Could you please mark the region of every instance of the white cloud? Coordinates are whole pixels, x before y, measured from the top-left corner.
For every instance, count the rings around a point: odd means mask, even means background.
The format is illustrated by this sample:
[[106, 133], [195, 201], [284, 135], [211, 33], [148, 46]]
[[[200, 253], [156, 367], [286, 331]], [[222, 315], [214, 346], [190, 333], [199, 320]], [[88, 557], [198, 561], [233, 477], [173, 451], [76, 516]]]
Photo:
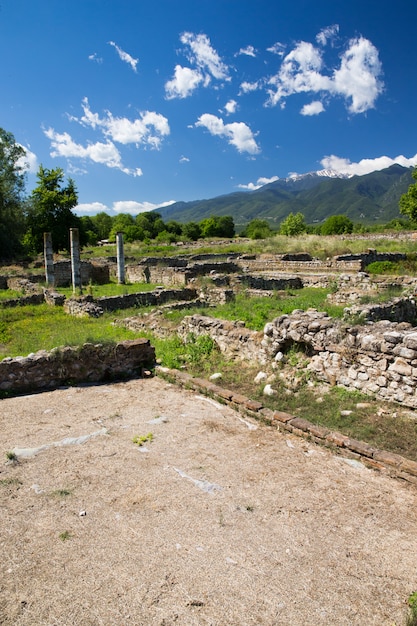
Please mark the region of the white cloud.
[[339, 32], [339, 24], [335, 24], [328, 27], [324, 28], [317, 34], [316, 39], [317, 43], [322, 45], [326, 45], [328, 41], [332, 42], [338, 36]]
[[135, 176], [141, 176], [143, 171], [139, 168], [133, 170], [124, 167], [121, 160], [121, 156], [115, 145], [109, 141], [105, 143], [99, 142], [85, 146], [75, 143], [69, 134], [65, 132], [60, 134], [50, 128], [44, 131], [45, 135], [50, 139], [52, 151], [50, 153], [52, 157], [58, 157], [86, 159], [93, 161], [95, 163], [103, 164], [110, 168], [118, 169], [127, 174]]
[[303, 106], [300, 112], [302, 115], [306, 116], [310, 116], [317, 115], [321, 113], [325, 110], [323, 105], [321, 101], [314, 101], [310, 103]]
[[203, 75], [198, 71], [187, 67], [183, 67], [177, 64], [174, 71], [174, 76], [171, 80], [166, 82], [165, 86], [166, 96], [167, 99], [182, 98], [188, 97], [198, 86], [204, 79]]
[[88, 59], [97, 63], [100, 64], [103, 62], [103, 59], [96, 54], [98, 53], [93, 53], [88, 56]]
[[[379, 78], [382, 72], [377, 50], [369, 40], [361, 37], [349, 41], [348, 47], [340, 57], [340, 66], [332, 70], [330, 75], [324, 75], [323, 50], [318, 48], [307, 42], [301, 41], [284, 58], [278, 72], [267, 81], [272, 87], [268, 89], [269, 97], [267, 104], [273, 106], [284, 103], [285, 99], [295, 93], [319, 93], [342, 97], [349, 101], [348, 110], [352, 113], [362, 113], [373, 107], [377, 98], [383, 90], [383, 84]], [[318, 36], [322, 43], [331, 35], [329, 29], [324, 29]], [[330, 27], [334, 36], [336, 33], [336, 27]]]
[[190, 63], [193, 67], [184, 67], [180, 65], [176, 65], [174, 72], [174, 77], [165, 84], [166, 99], [183, 98], [190, 96], [197, 87], [201, 85], [207, 87], [211, 82], [213, 78], [219, 81], [228, 81], [230, 80], [228, 67], [224, 64], [217, 52], [212, 47], [209, 38], [204, 34], [196, 35], [192, 33], [186, 32], [181, 35], [180, 40], [187, 48], [185, 53]]
[[340, 173], [348, 175], [359, 175], [359, 176], [384, 169], [394, 164], [398, 164], [404, 167], [413, 167], [417, 166], [417, 154], [412, 157], [408, 158], [402, 155], [392, 158], [387, 156], [383, 156], [372, 159], [363, 159], [358, 162], [352, 162], [348, 159], [332, 155], [324, 157], [320, 162], [324, 169], [330, 169]]
[[249, 93], [260, 89], [262, 85], [261, 81], [258, 81], [252, 82], [245, 81], [240, 84], [239, 95]]
[[179, 160], [180, 163], [185, 163], [190, 162], [190, 159], [189, 158], [185, 156], [181, 156]]
[[74, 206], [74, 211], [78, 214], [86, 214], [95, 215], [102, 212], [109, 212], [109, 208], [102, 203], [98, 202], [94, 202], [90, 203], [86, 203], [78, 204], [75, 208]]
[[245, 55], [247, 56], [256, 57], [256, 53], [257, 53], [256, 49], [251, 45], [249, 45], [244, 48], [241, 48], [237, 54], [238, 55]]
[[186, 32], [181, 35], [180, 41], [185, 45], [188, 45], [191, 51], [188, 55], [190, 61], [196, 64], [202, 71], [207, 71], [215, 78], [219, 80], [228, 80], [228, 67], [224, 64], [216, 51], [212, 48], [210, 40], [205, 34], [196, 35], [192, 33]]
[[148, 147], [159, 149], [163, 138], [171, 133], [168, 121], [164, 116], [155, 112], [147, 111], [140, 113], [140, 117], [133, 120], [126, 118], [114, 117], [111, 112], [107, 111], [105, 117], [101, 118], [98, 114], [91, 111], [89, 104], [88, 99], [84, 97], [82, 107], [85, 114], [80, 118], [70, 117], [71, 121], [75, 121], [83, 125], [92, 127], [93, 129], [100, 128], [105, 136], [110, 138], [114, 141], [125, 145], [131, 143]]
[[254, 135], [249, 127], [244, 122], [237, 122], [228, 124], [224, 124], [222, 119], [210, 114], [202, 114], [196, 123], [196, 127], [205, 127], [212, 135], [226, 138], [230, 144], [235, 146], [240, 153], [245, 152], [254, 155], [259, 153], [260, 149], [255, 140]]
[[25, 151], [25, 155], [17, 160], [16, 165], [21, 168], [26, 172], [32, 174], [36, 174], [38, 169], [38, 165], [37, 156], [31, 151], [26, 147], [18, 143]]
[[383, 85], [379, 78], [382, 72], [382, 69], [377, 50], [369, 40], [361, 38], [351, 40], [349, 48], [342, 56], [340, 68], [334, 72], [333, 83], [335, 93], [342, 95], [346, 98], [352, 100], [348, 110], [353, 113], [361, 113], [373, 107], [378, 95], [383, 91]]
[[129, 213], [133, 215], [136, 215], [140, 213], [147, 212], [160, 208], [168, 206], [176, 202], [172, 200], [158, 204], [154, 204], [149, 202], [125, 201], [118, 201], [113, 203], [113, 210], [117, 213]]
[[277, 42], [272, 46], [268, 48], [267, 47], [267, 51], [282, 57], [284, 55], [286, 46], [279, 42]]
[[228, 115], [233, 114], [236, 112], [237, 108], [237, 103], [236, 101], [232, 99], [233, 100], [228, 101], [225, 106], [224, 109], [225, 111]]
[[253, 191], [257, 190], [263, 186], [279, 180], [279, 176], [274, 176], [270, 178], [262, 177], [258, 178], [256, 183], [251, 182], [247, 184], [239, 184], [238, 187], [243, 189], [247, 189], [248, 190]]
[[322, 75], [320, 72], [323, 64], [321, 52], [311, 44], [307, 42], [299, 42], [293, 50], [284, 58], [279, 72], [268, 81], [272, 85], [276, 88], [275, 92], [269, 89], [269, 104], [275, 105], [281, 100], [295, 93], [308, 92], [317, 92], [330, 90], [331, 84], [331, 79]]
[[128, 63], [131, 67], [134, 72], [138, 71], [137, 70], [136, 67], [139, 60], [134, 58], [129, 54], [121, 49], [115, 42], [111, 41], [107, 42], [115, 48], [118, 54], [120, 59], [124, 62]]

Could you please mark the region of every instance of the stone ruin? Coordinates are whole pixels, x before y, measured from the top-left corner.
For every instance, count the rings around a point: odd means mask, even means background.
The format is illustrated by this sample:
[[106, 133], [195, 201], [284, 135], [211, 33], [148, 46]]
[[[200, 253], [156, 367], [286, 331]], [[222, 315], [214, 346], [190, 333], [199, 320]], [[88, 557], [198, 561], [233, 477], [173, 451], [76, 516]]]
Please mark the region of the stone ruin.
[[[242, 322], [227, 322], [200, 315], [185, 318], [177, 331], [181, 336], [209, 334], [221, 350], [233, 358], [246, 360], [276, 367], [278, 360], [294, 344], [305, 351], [309, 358], [309, 370], [323, 381], [372, 394], [381, 399], [398, 402], [417, 409], [417, 330], [415, 326], [417, 314], [414, 298], [416, 283], [415, 277], [370, 277], [366, 272], [367, 264], [377, 260], [400, 260], [405, 254], [382, 254], [370, 251], [362, 255], [343, 255], [321, 262], [307, 254], [279, 255], [187, 255], [171, 258], [148, 258], [126, 266], [126, 277], [131, 282], [154, 282], [162, 285], [154, 291], [95, 299], [91, 296], [74, 297], [64, 301], [53, 291], [35, 286], [33, 293], [28, 280], [23, 287], [28, 297], [36, 297], [55, 305], [63, 305], [68, 314], [98, 316], [106, 310], [151, 306], [157, 308], [154, 315], [140, 316], [120, 322], [133, 329], [151, 328], [154, 333], [164, 336], [173, 329], [164, 327], [160, 313], [161, 307], [181, 307], [214, 304], [233, 298], [236, 290], [245, 289], [246, 294], [272, 297], [277, 290], [296, 289], [306, 286], [328, 287], [333, 284], [338, 285], [331, 297], [338, 303], [349, 303], [344, 320], [333, 320], [324, 313], [313, 310], [294, 312], [271, 321], [261, 334], [248, 330]], [[394, 284], [409, 294], [383, 305], [358, 305], [352, 294], [373, 294]], [[98, 266], [99, 281], [108, 282], [110, 274], [115, 271], [115, 259], [106, 264], [104, 260], [82, 267], [90, 267], [89, 281]], [[56, 278], [65, 265], [66, 280], [70, 281], [70, 262], [55, 267]], [[6, 286], [22, 286], [22, 277], [6, 280]], [[15, 370], [10, 378], [2, 378], [3, 382], [17, 378]], [[31, 356], [29, 372], [35, 361]], [[3, 366], [12, 363], [6, 359]]]

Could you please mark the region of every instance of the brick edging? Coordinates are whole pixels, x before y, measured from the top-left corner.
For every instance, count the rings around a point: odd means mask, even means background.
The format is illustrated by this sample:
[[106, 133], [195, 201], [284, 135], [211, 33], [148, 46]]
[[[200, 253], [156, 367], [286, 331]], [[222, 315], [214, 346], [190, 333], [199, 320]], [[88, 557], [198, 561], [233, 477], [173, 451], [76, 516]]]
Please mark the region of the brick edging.
[[185, 372], [158, 366], [155, 370], [156, 375], [182, 386], [215, 398], [237, 410], [257, 419], [276, 426], [280, 430], [287, 431], [327, 447], [336, 448], [342, 455], [357, 459], [369, 468], [385, 472], [391, 476], [402, 479], [417, 485], [417, 462], [411, 460], [394, 453], [378, 449], [368, 444], [311, 422], [303, 418], [297, 417], [288, 413], [267, 408], [260, 402], [248, 398], [240, 394], [222, 387], [208, 380], [193, 377]]

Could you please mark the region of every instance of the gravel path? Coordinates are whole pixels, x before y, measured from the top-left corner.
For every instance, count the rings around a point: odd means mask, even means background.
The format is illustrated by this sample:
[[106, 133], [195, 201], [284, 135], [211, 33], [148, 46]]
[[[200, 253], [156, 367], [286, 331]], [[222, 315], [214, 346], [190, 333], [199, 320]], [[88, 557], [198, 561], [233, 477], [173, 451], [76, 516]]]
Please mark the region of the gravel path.
[[[417, 589], [417, 489], [335, 455], [328, 450], [250, 420], [212, 400], [154, 378], [109, 385], [76, 387], [0, 401], [0, 509], [0, 625], [189, 625], [394, 626], [404, 626], [407, 596]], [[19, 462], [6, 462], [6, 452], [15, 450]], [[151, 435], [141, 447], [132, 440]]]

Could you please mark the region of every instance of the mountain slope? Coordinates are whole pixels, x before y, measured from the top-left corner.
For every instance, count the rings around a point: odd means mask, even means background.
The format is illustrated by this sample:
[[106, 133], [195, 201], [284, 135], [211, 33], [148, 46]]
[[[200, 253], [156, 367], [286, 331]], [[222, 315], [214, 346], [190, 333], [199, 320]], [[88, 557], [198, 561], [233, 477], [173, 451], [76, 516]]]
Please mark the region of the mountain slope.
[[301, 176], [278, 180], [255, 191], [237, 192], [210, 199], [176, 203], [158, 210], [164, 221], [174, 220], [183, 223], [193, 221], [198, 222], [212, 215], [231, 215], [236, 225], [243, 225], [255, 218], [267, 219], [272, 226], [277, 225], [291, 212], [300, 212], [304, 214], [307, 223], [320, 222], [332, 215], [345, 214], [353, 221], [367, 224], [378, 222], [383, 223], [400, 216], [398, 205], [400, 197], [414, 181], [411, 176], [412, 168], [406, 168], [399, 165], [392, 165], [391, 167], [362, 176], [353, 176], [349, 178], [339, 178], [330, 173], [311, 173]]

